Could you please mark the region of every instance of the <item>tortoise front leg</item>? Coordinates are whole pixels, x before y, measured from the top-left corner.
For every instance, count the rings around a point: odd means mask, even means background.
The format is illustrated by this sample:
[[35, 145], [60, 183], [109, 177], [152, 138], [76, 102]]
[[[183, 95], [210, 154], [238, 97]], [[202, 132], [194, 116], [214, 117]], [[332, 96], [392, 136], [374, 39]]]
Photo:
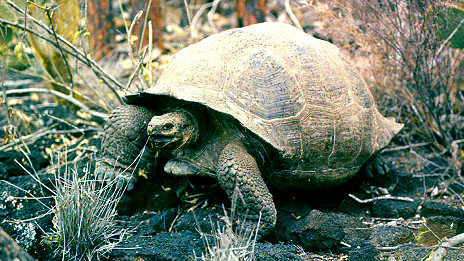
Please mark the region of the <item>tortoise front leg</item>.
[[103, 137], [100, 152], [98, 156], [96, 175], [98, 179], [108, 181], [116, 178], [121, 179], [117, 182], [121, 185], [128, 182], [128, 190], [131, 190], [136, 181], [136, 176], [131, 174], [135, 171], [136, 160], [139, 156], [148, 139], [147, 132], [147, 127], [148, 123], [155, 114], [152, 110], [144, 107], [129, 105], [124, 105], [115, 109], [110, 116], [104, 127]]
[[229, 199], [233, 200], [235, 188], [243, 195], [244, 203], [239, 197], [237, 200], [237, 206], [240, 211], [247, 211], [246, 219], [247, 225], [252, 225], [256, 226], [261, 215], [259, 227], [259, 236], [263, 236], [267, 234], [274, 228], [276, 221], [276, 209], [271, 195], [262, 177], [255, 159], [249, 154], [240, 142], [234, 142], [227, 145], [221, 153], [219, 158], [218, 179], [219, 183], [228, 195]]

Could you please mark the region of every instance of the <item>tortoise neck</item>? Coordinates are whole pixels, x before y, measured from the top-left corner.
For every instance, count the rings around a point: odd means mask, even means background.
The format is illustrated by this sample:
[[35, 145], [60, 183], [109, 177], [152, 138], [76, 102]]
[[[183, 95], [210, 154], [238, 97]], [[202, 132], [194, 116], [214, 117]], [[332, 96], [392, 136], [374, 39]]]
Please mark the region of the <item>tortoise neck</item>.
[[191, 127], [191, 132], [190, 136], [187, 141], [182, 147], [192, 146], [193, 145], [199, 142], [201, 142], [202, 137], [203, 137], [206, 130], [205, 129], [205, 112], [198, 108], [198, 106], [193, 105], [191, 106], [184, 106], [176, 110], [176, 112], [178, 112], [182, 113], [187, 116], [190, 120]]

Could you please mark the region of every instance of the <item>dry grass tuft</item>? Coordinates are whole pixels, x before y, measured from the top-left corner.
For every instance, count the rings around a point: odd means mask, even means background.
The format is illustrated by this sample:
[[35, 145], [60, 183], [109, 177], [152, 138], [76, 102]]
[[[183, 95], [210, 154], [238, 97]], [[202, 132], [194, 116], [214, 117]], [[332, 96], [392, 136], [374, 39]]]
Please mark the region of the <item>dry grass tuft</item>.
[[224, 215], [222, 218], [224, 224], [215, 224], [211, 221], [213, 231], [209, 234], [202, 232], [199, 225], [198, 226], [205, 248], [205, 253], [203, 253], [198, 257], [194, 251], [194, 259], [202, 261], [228, 261], [232, 260], [249, 261], [255, 260], [255, 245], [258, 238], [258, 232], [260, 223], [260, 219], [255, 227], [251, 227], [249, 222], [247, 222], [246, 218], [241, 216], [236, 218], [238, 212], [236, 208], [236, 201], [239, 196], [239, 192], [235, 191], [231, 205], [230, 216], [224, 207]]
[[116, 207], [126, 188], [120, 188], [114, 183], [105, 184], [91, 176], [91, 174], [87, 171], [80, 176], [77, 169], [66, 167], [64, 173], [56, 175], [53, 192], [54, 206], [52, 207], [53, 219], [53, 228], [51, 232], [46, 233], [43, 241], [56, 247], [63, 260], [100, 260], [104, 255], [109, 253], [124, 237], [127, 231], [118, 227], [114, 219], [117, 214]]

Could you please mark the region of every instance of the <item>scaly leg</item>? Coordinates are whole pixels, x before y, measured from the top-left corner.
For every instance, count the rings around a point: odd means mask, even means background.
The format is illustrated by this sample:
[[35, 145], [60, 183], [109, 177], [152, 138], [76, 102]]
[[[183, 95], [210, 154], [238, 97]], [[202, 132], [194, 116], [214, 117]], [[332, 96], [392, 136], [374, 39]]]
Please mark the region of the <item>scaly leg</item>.
[[129, 105], [124, 105], [117, 108], [113, 111], [105, 125], [100, 153], [98, 157], [96, 174], [98, 179], [108, 181], [117, 178], [120, 186], [128, 183], [128, 190], [132, 190], [137, 178], [131, 174], [135, 169], [135, 161], [141, 152], [146, 143], [148, 138], [147, 133], [147, 127], [148, 123], [155, 114], [152, 110], [144, 107]]
[[251, 225], [256, 225], [261, 214], [261, 220], [259, 226], [259, 236], [263, 236], [267, 234], [274, 228], [276, 221], [276, 209], [271, 195], [262, 177], [255, 159], [249, 154], [240, 142], [234, 142], [227, 145], [221, 153], [219, 160], [218, 177], [219, 183], [228, 195], [229, 199], [233, 200], [235, 188], [243, 195], [244, 203], [239, 197], [237, 200], [237, 206], [240, 211], [247, 211], [246, 221]]

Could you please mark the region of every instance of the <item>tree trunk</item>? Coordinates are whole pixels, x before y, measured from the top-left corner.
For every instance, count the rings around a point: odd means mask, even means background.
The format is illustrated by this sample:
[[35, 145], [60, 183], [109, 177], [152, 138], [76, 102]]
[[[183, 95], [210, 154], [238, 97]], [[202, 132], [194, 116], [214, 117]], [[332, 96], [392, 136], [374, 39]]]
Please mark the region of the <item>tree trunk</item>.
[[[153, 40], [161, 51], [163, 50], [162, 32], [161, 11], [161, 7], [158, 0], [131, 0], [131, 5], [133, 12], [133, 16], [135, 16], [139, 10], [144, 10], [144, 14], [140, 20], [135, 26], [134, 29], [133, 34], [137, 36], [139, 40], [136, 42], [140, 45], [140, 39], [142, 40], [142, 44], [140, 46], [140, 50], [144, 47], [148, 45], [149, 39], [148, 21], [151, 20], [152, 24], [153, 36]], [[145, 19], [147, 12], [148, 14], [148, 20]]]
[[237, 0], [237, 6], [238, 14], [239, 26], [247, 26], [253, 24], [260, 23], [265, 21], [265, 16], [267, 8], [266, 9], [267, 0]]
[[88, 10], [87, 14], [88, 20], [88, 28], [89, 32], [90, 48], [93, 55], [93, 60], [99, 60], [108, 54], [114, 47], [114, 23], [113, 18], [111, 12], [111, 0], [88, 0]]

